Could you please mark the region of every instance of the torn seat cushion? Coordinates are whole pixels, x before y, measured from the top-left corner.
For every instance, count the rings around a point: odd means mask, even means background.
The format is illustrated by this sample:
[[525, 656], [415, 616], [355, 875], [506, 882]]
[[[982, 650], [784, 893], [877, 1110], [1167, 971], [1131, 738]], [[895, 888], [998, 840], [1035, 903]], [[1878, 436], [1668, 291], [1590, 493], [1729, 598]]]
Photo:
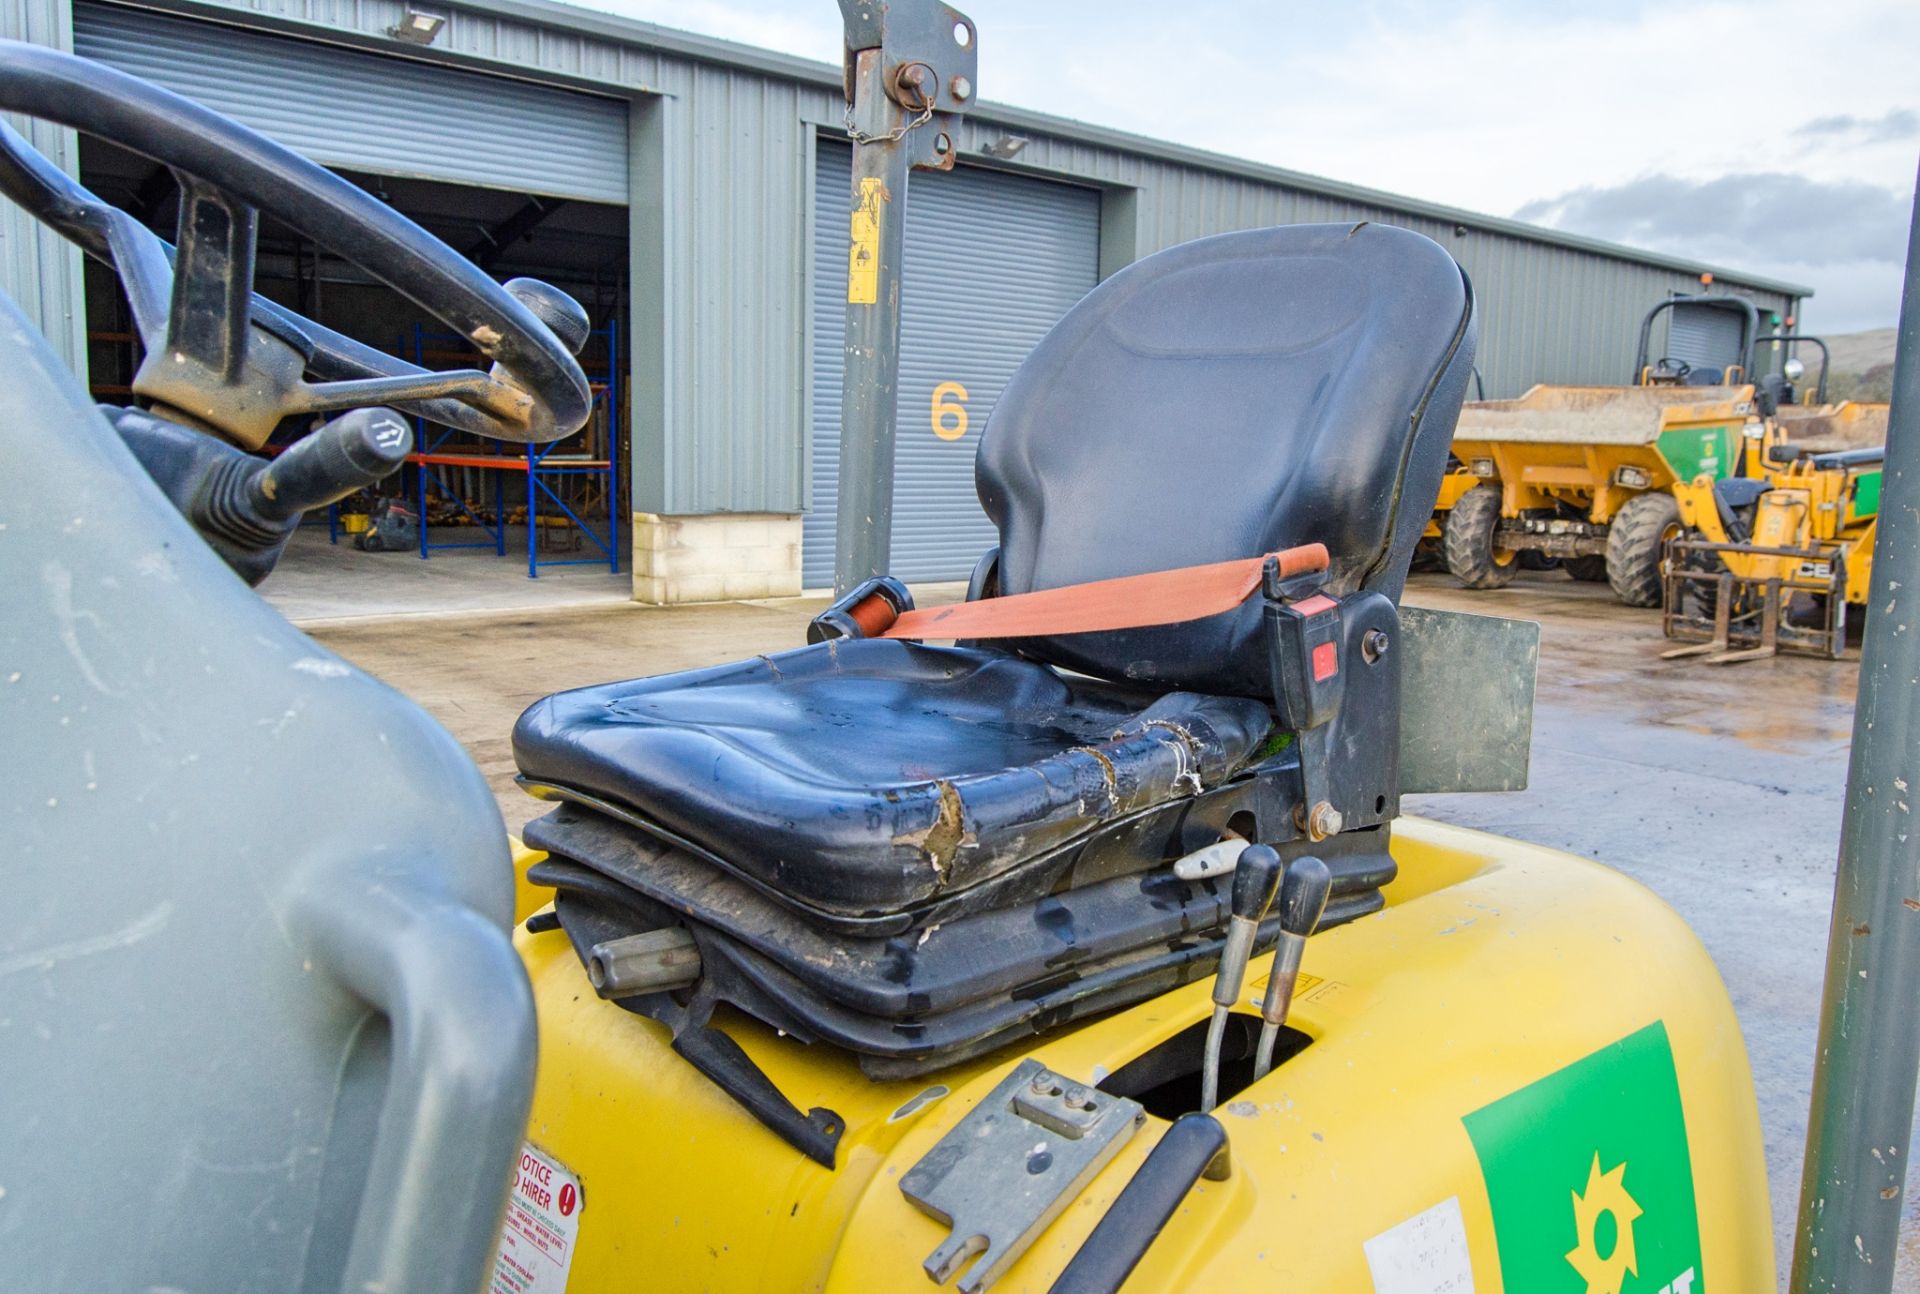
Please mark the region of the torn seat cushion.
[[601, 685], [549, 696], [525, 711], [512, 735], [516, 762], [526, 779], [610, 801], [696, 846], [746, 879], [789, 901], [849, 916], [899, 912], [990, 879], [1109, 822], [1218, 785], [1255, 757], [1272, 726], [1267, 706], [1255, 700], [1174, 692], [1159, 696], [1057, 671], [1043, 664], [991, 649], [933, 647], [890, 639], [829, 643], [699, 671]]

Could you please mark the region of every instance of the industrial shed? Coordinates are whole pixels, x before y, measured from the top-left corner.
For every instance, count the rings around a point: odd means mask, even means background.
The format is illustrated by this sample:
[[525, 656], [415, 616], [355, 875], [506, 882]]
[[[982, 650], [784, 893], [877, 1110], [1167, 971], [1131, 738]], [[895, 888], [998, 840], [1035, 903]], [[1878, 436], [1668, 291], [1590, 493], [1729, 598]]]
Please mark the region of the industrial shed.
[[[790, 594], [831, 582], [849, 164], [839, 69], [538, 0], [471, 0], [449, 5], [383, 0], [165, 0], [140, 6], [100, 0], [23, 0], [7, 9], [9, 33], [72, 49], [171, 87], [291, 145], [380, 195], [501, 277], [531, 273], [562, 285], [587, 303], [604, 348], [588, 366], [607, 394], [593, 454], [614, 464], [600, 506], [638, 598], [659, 603]], [[908, 220], [894, 570], [915, 581], [963, 578], [992, 535], [972, 491], [972, 453], [999, 391], [1022, 355], [1067, 307], [1103, 277], [1152, 250], [1212, 233], [1278, 223], [1370, 220], [1411, 227], [1448, 247], [1474, 279], [1481, 306], [1480, 372], [1487, 397], [1515, 395], [1534, 382], [1617, 383], [1628, 379], [1640, 316], [1657, 299], [1701, 288], [1750, 296], [1763, 315], [1794, 316], [1805, 289], [987, 103], [960, 120], [956, 171], [914, 176]], [[5, 284], [88, 369], [101, 398], [110, 400], [132, 361], [111, 280], [11, 210], [2, 224]], [[262, 290], [374, 345], [426, 354], [428, 325], [398, 296], [344, 275], [323, 249], [262, 229]], [[39, 125], [32, 138], [99, 192], [170, 232], [166, 172], [115, 147]], [[422, 44], [411, 16], [445, 19]]]

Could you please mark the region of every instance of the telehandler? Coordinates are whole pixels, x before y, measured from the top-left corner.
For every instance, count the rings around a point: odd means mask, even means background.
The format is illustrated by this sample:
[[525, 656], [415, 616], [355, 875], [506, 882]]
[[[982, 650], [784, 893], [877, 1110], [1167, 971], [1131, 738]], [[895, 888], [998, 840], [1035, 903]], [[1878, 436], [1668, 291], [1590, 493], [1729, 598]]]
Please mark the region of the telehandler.
[[[547, 697], [515, 729], [524, 783], [556, 804], [516, 855], [479, 770], [420, 708], [315, 644], [255, 596], [301, 512], [383, 477], [408, 445], [407, 412], [516, 442], [568, 435], [587, 415], [579, 306], [531, 280], [502, 286], [371, 196], [242, 127], [137, 79], [50, 49], [0, 42], [0, 108], [105, 136], [179, 171], [187, 201], [171, 248], [0, 126], [0, 192], [120, 274], [148, 349], [130, 408], [98, 408], [7, 300], [0, 467], [17, 488], [0, 505], [0, 702], [14, 901], [0, 933], [0, 1231], [17, 1288], [362, 1291], [1049, 1289], [1752, 1292], [1773, 1288], [1765, 1169], [1741, 1033], [1710, 959], [1664, 903], [1600, 864], [1400, 814], [1403, 792], [1524, 785], [1536, 636], [1528, 625], [1400, 608], [1403, 573], [1436, 496], [1476, 337], [1471, 286], [1443, 248], [1378, 224], [1262, 228], [1171, 248], [1112, 276], [1062, 319], [1007, 387], [979, 453], [980, 492], [1001, 533], [962, 605], [921, 610], [883, 573], [891, 386], [849, 387], [847, 456], [877, 505], [846, 526], [840, 597], [792, 652]], [[1883, 924], [1878, 940], [1836, 939], [1831, 1013], [1875, 1026], [1871, 1049], [1830, 1028], [1808, 1288], [1887, 1289], [1900, 1204], [1866, 1151], [1912, 1114], [1915, 1031], [1890, 975], [1916, 946], [1883, 898], [1909, 892], [1910, 848], [1853, 887], [1847, 858], [1834, 919]], [[895, 308], [909, 168], [952, 164], [954, 78], [974, 76], [972, 23], [938, 3], [845, 3], [856, 190], [875, 194], [850, 233], [849, 313]], [[425, 374], [252, 295], [252, 230], [262, 211], [350, 258], [476, 341], [492, 369]], [[883, 377], [897, 361], [897, 315], [865, 328], [848, 370]], [[283, 415], [340, 412], [276, 460], [250, 454]], [[1910, 580], [1920, 567], [1910, 525], [1884, 563]], [[1852, 850], [1893, 828], [1860, 809]]]
[[1667, 659], [1702, 655], [1711, 664], [1765, 658], [1783, 649], [1838, 659], [1845, 647], [1848, 608], [1865, 605], [1870, 585], [1884, 466], [1884, 450], [1877, 447], [1820, 453], [1790, 443], [1769, 448], [1767, 469], [1761, 477], [1688, 482], [1673, 487], [1686, 534], [1671, 541], [1664, 570], [1663, 625], [1666, 636], [1693, 644], [1663, 652]]
[[[1873, 403], [1826, 403], [1827, 347], [1818, 337], [1762, 337], [1785, 348], [1780, 372], [1767, 372], [1758, 383], [1757, 402], [1765, 423], [1756, 470], [1714, 480], [1703, 475], [1672, 486], [1683, 530], [1670, 540], [1663, 564], [1663, 628], [1666, 636], [1690, 644], [1663, 652], [1665, 658], [1703, 657], [1711, 664], [1766, 658], [1784, 650], [1837, 658], [1845, 648], [1848, 608], [1864, 606], [1868, 594], [1883, 472], [1888, 405]], [[1811, 404], [1796, 401], [1805, 367], [1791, 351], [1800, 342], [1819, 347], [1823, 362]]]

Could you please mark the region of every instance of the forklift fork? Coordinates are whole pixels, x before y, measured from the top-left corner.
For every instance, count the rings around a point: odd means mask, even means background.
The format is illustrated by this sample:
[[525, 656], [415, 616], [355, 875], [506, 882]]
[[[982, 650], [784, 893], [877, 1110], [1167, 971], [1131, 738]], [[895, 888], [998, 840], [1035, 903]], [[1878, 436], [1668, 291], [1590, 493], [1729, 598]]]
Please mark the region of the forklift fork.
[[[1838, 659], [1843, 652], [1847, 579], [1844, 549], [1786, 548], [1676, 538], [1669, 546], [1663, 585], [1663, 631], [1668, 638], [1695, 641], [1661, 652], [1662, 659], [1700, 658], [1709, 664], [1726, 664], [1773, 657], [1787, 651]], [[1801, 567], [1796, 573], [1743, 579], [1728, 569], [1712, 572], [1682, 567], [1681, 558], [1692, 552], [1792, 559]], [[1795, 592], [1815, 594], [1825, 598], [1825, 623], [1817, 627], [1796, 625], [1789, 618]], [[1686, 586], [1710, 582], [1717, 589], [1711, 632], [1700, 615], [1684, 608]], [[1736, 600], [1760, 594], [1758, 609], [1737, 615], [1740, 625], [1736, 635]], [[1825, 563], [1825, 575], [1809, 576], [1807, 564]], [[1759, 621], [1757, 634], [1747, 623], [1757, 614]]]
[[[1727, 652], [1730, 646], [1730, 631], [1733, 594], [1733, 575], [1723, 570], [1717, 577], [1717, 596], [1712, 637], [1709, 641], [1666, 650], [1662, 654], [1662, 659], [1672, 659]], [[1669, 590], [1665, 598], [1668, 636], [1672, 636], [1671, 627], [1673, 616], [1672, 608], [1678, 605], [1676, 590]], [[1676, 579], [1686, 580], [1685, 575], [1669, 574], [1669, 581]]]
[[[1782, 581], [1776, 577], [1767, 581], [1761, 614], [1761, 641], [1756, 647], [1738, 650], [1722, 650], [1705, 658], [1706, 664], [1725, 664], [1777, 656], [1780, 621], [1786, 610], [1782, 597]], [[1728, 623], [1728, 603], [1724, 599], [1717, 610], [1716, 621], [1722, 632]], [[1722, 574], [1721, 579], [1722, 587], [1730, 594], [1731, 574]], [[1727, 641], [1722, 637], [1718, 645], [1724, 649]]]

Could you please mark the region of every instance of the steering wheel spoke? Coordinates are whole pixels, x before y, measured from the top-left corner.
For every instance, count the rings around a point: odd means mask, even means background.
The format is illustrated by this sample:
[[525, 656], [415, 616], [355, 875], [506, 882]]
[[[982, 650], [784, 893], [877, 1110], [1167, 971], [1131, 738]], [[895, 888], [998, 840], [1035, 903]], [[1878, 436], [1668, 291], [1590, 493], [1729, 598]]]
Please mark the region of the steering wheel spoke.
[[531, 412], [532, 397], [480, 370], [466, 369], [341, 380], [302, 385], [288, 394], [286, 404], [288, 413], [322, 412], [379, 405], [399, 405], [414, 408], [434, 401], [455, 400], [476, 411], [511, 423], [524, 421]]
[[173, 363], [195, 365], [224, 384], [240, 381], [245, 369], [251, 326], [251, 307], [258, 219], [255, 209], [208, 182], [176, 170], [180, 186], [178, 235], [165, 346]]

